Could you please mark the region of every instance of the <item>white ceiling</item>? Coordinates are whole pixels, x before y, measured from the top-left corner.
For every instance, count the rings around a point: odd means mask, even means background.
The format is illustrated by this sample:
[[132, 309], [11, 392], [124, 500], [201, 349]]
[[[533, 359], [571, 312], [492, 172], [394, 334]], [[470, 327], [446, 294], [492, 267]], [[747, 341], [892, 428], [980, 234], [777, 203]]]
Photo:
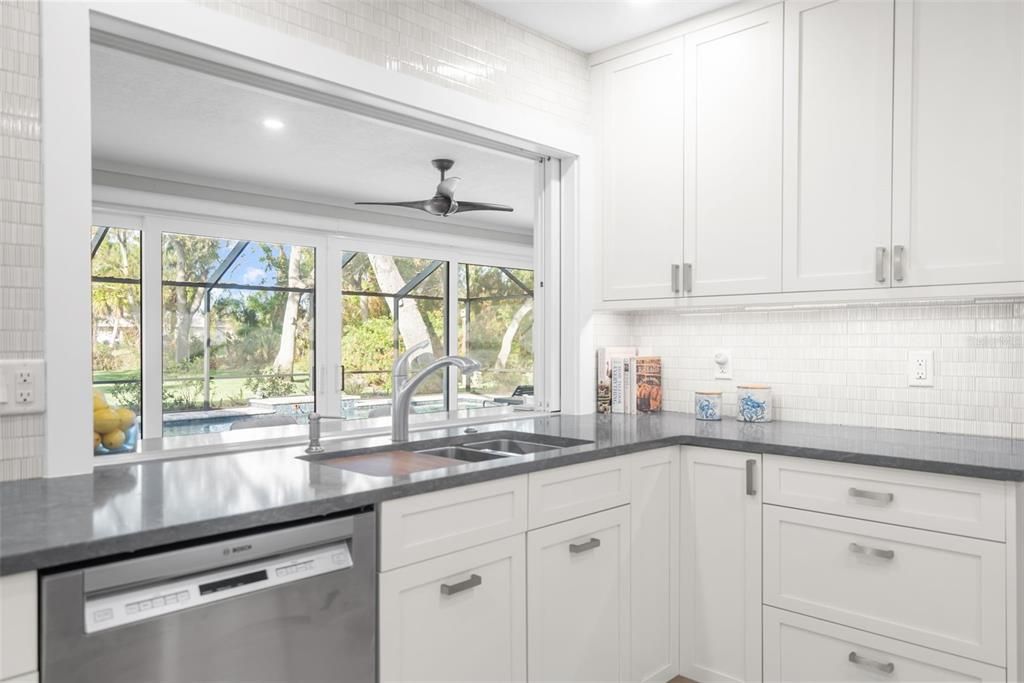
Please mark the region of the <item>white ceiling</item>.
[[496, 13], [588, 54], [733, 3], [734, 0], [473, 0], [478, 4]]
[[[461, 177], [457, 198], [464, 200], [508, 204], [515, 208], [514, 213], [474, 212], [444, 219], [408, 209], [368, 208], [382, 213], [520, 232], [532, 230], [535, 186], [533, 161], [245, 85], [104, 46], [92, 46], [92, 115], [94, 168], [127, 172], [158, 178], [260, 192], [291, 198], [350, 206], [353, 201], [404, 201], [431, 198], [440, 178], [429, 162], [434, 158], [451, 158], [457, 163], [449, 174]], [[283, 130], [267, 130], [261, 122], [270, 117], [283, 121]]]

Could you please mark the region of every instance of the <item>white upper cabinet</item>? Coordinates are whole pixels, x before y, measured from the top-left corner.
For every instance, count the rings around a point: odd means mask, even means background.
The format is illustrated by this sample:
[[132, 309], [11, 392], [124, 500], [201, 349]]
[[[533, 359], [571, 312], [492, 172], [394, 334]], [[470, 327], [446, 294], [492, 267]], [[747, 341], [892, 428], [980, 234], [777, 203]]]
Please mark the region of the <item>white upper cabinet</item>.
[[602, 105], [602, 192], [602, 249], [601, 288], [603, 300], [620, 300], [676, 297], [679, 289], [678, 275], [683, 259], [683, 159], [682, 50], [681, 39], [651, 47], [603, 65], [595, 71], [596, 100]]
[[783, 286], [786, 291], [852, 289], [890, 286], [892, 128], [894, 6], [892, 0], [790, 0], [785, 7], [785, 68]]
[[1024, 280], [1024, 3], [1012, 0], [996, 2], [954, 1], [941, 2], [900, 0], [896, 6], [894, 132], [894, 279], [897, 286], [979, 283]]
[[781, 290], [783, 8], [780, 3], [692, 33], [685, 37], [685, 112], [684, 121], [685, 195], [685, 253], [688, 264], [684, 289], [696, 296], [777, 292]]

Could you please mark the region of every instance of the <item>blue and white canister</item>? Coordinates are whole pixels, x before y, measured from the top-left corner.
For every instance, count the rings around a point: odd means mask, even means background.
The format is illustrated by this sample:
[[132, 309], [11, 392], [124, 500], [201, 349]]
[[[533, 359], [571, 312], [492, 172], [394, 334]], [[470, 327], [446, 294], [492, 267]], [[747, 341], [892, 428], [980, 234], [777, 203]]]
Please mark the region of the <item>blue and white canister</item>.
[[772, 394], [770, 385], [760, 384], [737, 385], [737, 420], [745, 422], [770, 422], [772, 418]]
[[695, 392], [695, 417], [697, 420], [710, 421], [717, 421], [721, 420], [722, 392]]

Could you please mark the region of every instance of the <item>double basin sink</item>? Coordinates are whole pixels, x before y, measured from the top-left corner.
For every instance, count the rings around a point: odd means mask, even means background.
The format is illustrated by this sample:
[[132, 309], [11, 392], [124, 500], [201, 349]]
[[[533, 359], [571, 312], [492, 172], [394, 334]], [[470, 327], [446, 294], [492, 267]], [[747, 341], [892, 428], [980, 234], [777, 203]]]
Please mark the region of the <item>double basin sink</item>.
[[[523, 434], [521, 439], [518, 435], [492, 438], [455, 445], [444, 445], [417, 451], [416, 452], [468, 462], [479, 462], [513, 456], [532, 454], [560, 449], [573, 445], [582, 445], [589, 442], [559, 438], [556, 446], [551, 440], [541, 435]], [[576, 443], [565, 444], [568, 440]]]

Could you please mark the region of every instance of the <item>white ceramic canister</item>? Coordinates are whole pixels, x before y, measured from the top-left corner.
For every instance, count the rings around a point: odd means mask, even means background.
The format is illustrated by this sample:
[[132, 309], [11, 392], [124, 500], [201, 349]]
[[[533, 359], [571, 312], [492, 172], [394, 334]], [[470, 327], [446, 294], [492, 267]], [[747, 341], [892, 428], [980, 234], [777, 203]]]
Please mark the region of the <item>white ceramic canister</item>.
[[697, 420], [710, 421], [721, 421], [722, 392], [718, 391], [711, 391], [709, 392], [695, 392], [695, 417]]
[[771, 385], [762, 384], [746, 384], [737, 386], [737, 420], [745, 422], [771, 422], [773, 413]]

